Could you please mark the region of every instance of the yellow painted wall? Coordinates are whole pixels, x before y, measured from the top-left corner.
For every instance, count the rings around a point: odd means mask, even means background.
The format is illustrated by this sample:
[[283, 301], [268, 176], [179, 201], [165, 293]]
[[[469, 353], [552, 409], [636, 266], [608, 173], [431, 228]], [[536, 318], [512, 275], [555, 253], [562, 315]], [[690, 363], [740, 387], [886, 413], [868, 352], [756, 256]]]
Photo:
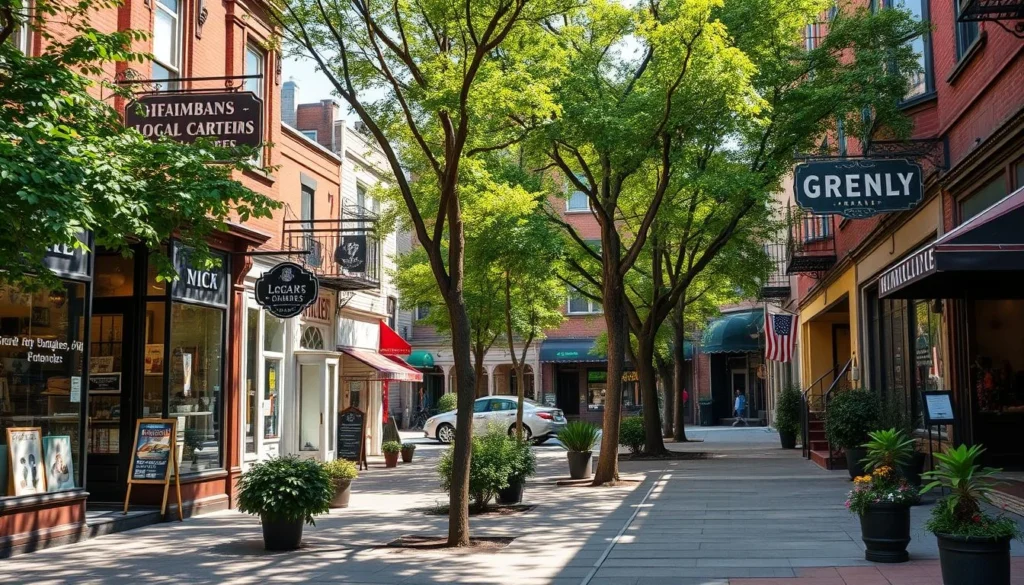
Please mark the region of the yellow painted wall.
[[[801, 387], [806, 388], [823, 374], [832, 369], [832, 325], [838, 322], [849, 323], [849, 337], [839, 342], [837, 348], [837, 356], [843, 364], [848, 361], [851, 353], [855, 351], [858, 355], [859, 304], [856, 289], [857, 280], [855, 267], [851, 266], [801, 308], [800, 316], [801, 330]], [[848, 314], [838, 315], [825, 312], [844, 299], [848, 299], [849, 310]]]
[[856, 262], [857, 283], [863, 283], [875, 277], [905, 255], [920, 248], [924, 241], [935, 237], [942, 222], [941, 197], [935, 197], [895, 231], [892, 236], [886, 238], [878, 245]]

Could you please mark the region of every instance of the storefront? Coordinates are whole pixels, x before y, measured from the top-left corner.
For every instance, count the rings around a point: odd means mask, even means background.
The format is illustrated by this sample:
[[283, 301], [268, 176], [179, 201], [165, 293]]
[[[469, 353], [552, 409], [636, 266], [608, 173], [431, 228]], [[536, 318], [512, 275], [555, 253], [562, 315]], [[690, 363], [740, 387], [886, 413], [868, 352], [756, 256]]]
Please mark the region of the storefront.
[[[953, 389], [957, 419], [954, 429], [954, 441], [986, 446], [986, 464], [1013, 469], [1024, 469], [1024, 342], [1020, 332], [1024, 330], [1024, 206], [1024, 189], [1019, 189], [931, 243], [919, 249], [881, 275], [878, 285], [879, 298], [907, 307], [909, 339], [903, 344], [914, 360], [909, 370], [915, 389]], [[942, 355], [942, 334], [931, 324], [944, 319], [948, 330], [950, 365], [936, 364], [936, 358]]]
[[[859, 334], [859, 306], [857, 300], [856, 266], [850, 265], [833, 273], [834, 277], [820, 284], [814, 294], [801, 303], [798, 323], [800, 330], [798, 347], [800, 352], [801, 388], [812, 390], [808, 397], [813, 400], [812, 408], [820, 408], [824, 394], [844, 367], [849, 364], [851, 369], [860, 367], [856, 355], [857, 341]], [[858, 380], [850, 380], [855, 385], [860, 385]]]
[[[597, 349], [595, 338], [582, 339], [547, 339], [542, 342], [539, 357], [544, 377], [543, 403], [560, 408], [568, 418], [600, 423], [603, 419], [607, 390], [607, 360], [605, 354]], [[624, 414], [635, 415], [641, 413], [642, 403], [636, 372], [627, 362], [623, 376], [622, 395], [622, 409]]]
[[745, 418], [766, 418], [767, 401], [766, 378], [764, 367], [764, 308], [727, 313], [709, 323], [702, 337], [700, 352], [710, 357], [707, 361], [713, 414], [712, 419], [714, 425], [720, 420], [734, 417], [733, 409], [736, 392], [741, 392], [746, 396], [748, 409]]

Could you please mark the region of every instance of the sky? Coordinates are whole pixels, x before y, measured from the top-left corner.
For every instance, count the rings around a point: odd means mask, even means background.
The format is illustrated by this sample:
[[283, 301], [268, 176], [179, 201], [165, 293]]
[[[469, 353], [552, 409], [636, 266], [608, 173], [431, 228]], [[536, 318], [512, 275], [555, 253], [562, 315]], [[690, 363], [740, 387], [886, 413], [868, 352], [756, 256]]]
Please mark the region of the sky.
[[310, 59], [291, 57], [286, 57], [282, 66], [282, 76], [284, 80], [292, 80], [298, 85], [298, 93], [296, 103], [314, 103], [324, 99], [329, 99], [333, 97], [342, 104], [342, 114], [345, 119], [351, 119], [347, 105], [342, 98], [332, 96], [333, 85], [323, 73], [316, 71], [315, 62]]

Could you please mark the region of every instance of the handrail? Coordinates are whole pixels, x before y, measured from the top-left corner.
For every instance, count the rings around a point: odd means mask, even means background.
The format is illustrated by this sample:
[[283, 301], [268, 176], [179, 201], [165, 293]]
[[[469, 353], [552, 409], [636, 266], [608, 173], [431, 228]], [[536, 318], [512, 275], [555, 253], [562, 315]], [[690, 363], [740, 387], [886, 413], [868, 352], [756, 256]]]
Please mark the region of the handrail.
[[[805, 389], [802, 393], [803, 442], [802, 453], [805, 458], [810, 459], [810, 450], [809, 427], [812, 402], [817, 402], [823, 411], [826, 405], [826, 396], [836, 385], [837, 381], [842, 379], [852, 363], [852, 359], [841, 369], [837, 366], [825, 372]], [[828, 389], [823, 391], [825, 379], [832, 376]], [[818, 397], [812, 396], [812, 392], [818, 389]]]
[[[836, 376], [829, 388], [824, 395], [824, 408], [827, 416], [828, 407], [833, 391], [837, 389], [837, 386], [840, 382], [845, 380], [854, 359], [852, 356], [840, 371], [839, 375]], [[837, 453], [834, 451], [833, 446], [829, 440], [828, 447], [829, 457], [827, 467], [831, 470], [831, 463]]]

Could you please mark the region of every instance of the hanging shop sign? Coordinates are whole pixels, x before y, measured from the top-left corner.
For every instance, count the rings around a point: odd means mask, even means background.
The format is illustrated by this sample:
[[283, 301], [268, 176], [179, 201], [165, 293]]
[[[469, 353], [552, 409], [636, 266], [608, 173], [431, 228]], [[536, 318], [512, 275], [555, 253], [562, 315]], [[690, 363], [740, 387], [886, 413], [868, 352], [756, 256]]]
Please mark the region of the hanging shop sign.
[[344, 269], [349, 272], [358, 273], [365, 273], [367, 261], [367, 237], [363, 234], [358, 235], [343, 235], [341, 243], [335, 251], [335, 261]]
[[210, 138], [216, 145], [228, 147], [242, 146], [255, 147], [263, 142], [263, 104], [261, 99], [251, 92], [177, 94], [157, 94], [142, 96], [127, 105], [125, 111], [125, 125], [137, 130], [146, 137], [154, 140], [162, 136], [166, 136], [178, 142], [191, 143], [200, 138]]
[[795, 201], [803, 209], [819, 214], [837, 214], [850, 218], [865, 218], [881, 213], [901, 211], [911, 209], [920, 203], [923, 197], [922, 172], [920, 165], [904, 160], [835, 160], [807, 162], [796, 166], [794, 179]]
[[195, 265], [192, 261], [193, 250], [176, 241], [172, 245], [172, 260], [178, 275], [172, 286], [172, 297], [176, 300], [191, 301], [221, 307], [226, 307], [228, 303], [228, 258], [226, 254], [215, 250], [210, 250], [210, 254], [219, 260], [219, 265], [212, 268], [207, 268]]
[[255, 298], [257, 303], [278, 318], [290, 318], [298, 315], [317, 300], [319, 291], [319, 282], [315, 275], [301, 266], [291, 262], [283, 262], [265, 272], [257, 279], [255, 287]]
[[49, 246], [43, 260], [44, 266], [58, 276], [69, 278], [88, 279], [90, 273], [89, 250], [92, 244], [90, 233], [82, 231], [75, 235], [84, 247], [80, 247], [64, 244], [57, 244]]

